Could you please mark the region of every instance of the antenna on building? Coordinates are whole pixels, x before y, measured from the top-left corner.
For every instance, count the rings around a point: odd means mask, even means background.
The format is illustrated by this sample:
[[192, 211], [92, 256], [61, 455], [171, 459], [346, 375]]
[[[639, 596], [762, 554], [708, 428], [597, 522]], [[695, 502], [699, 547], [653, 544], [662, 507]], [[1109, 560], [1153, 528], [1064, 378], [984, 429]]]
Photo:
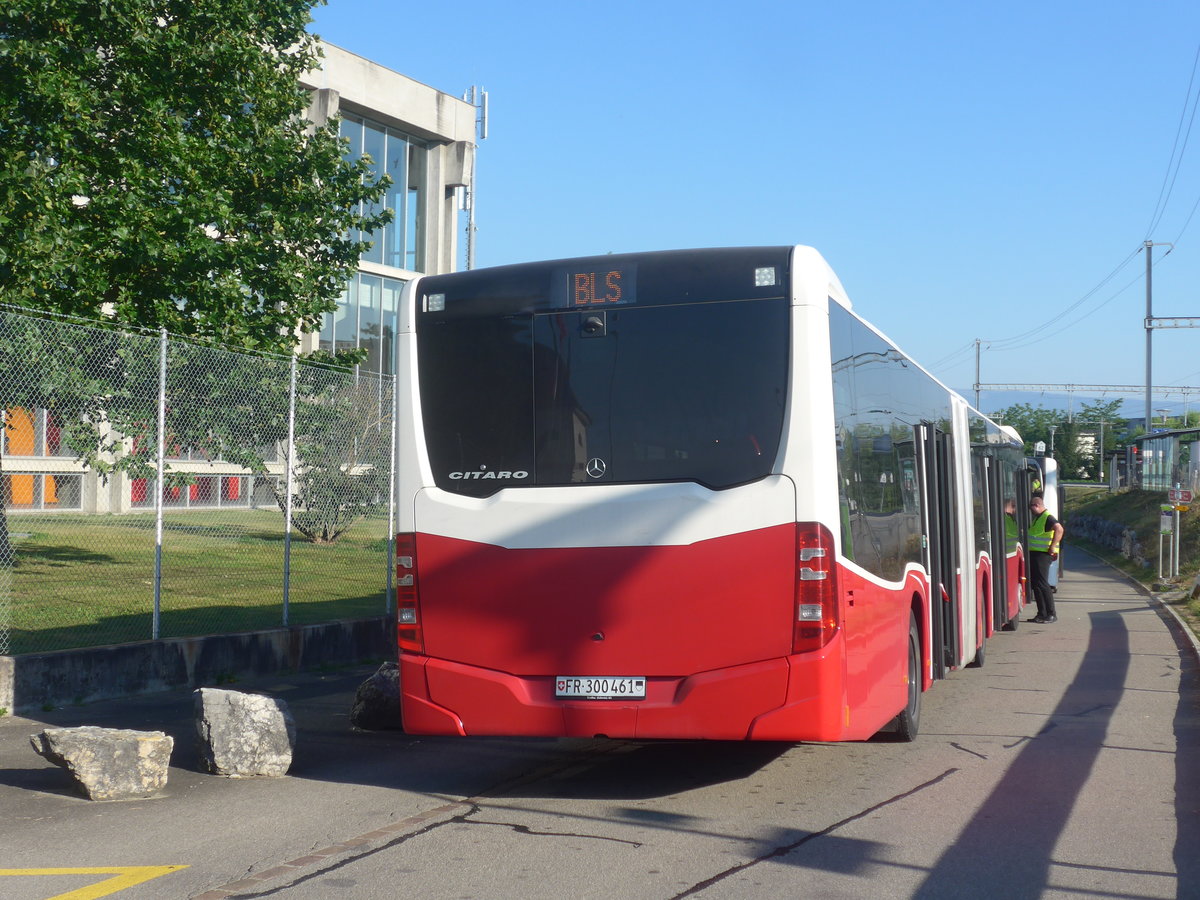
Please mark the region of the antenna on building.
[[488, 93], [477, 86], [472, 86], [465, 93], [463, 99], [473, 105], [476, 111], [475, 127], [476, 139], [471, 153], [469, 182], [464, 193], [464, 207], [468, 214], [468, 220], [466, 228], [466, 270], [473, 269], [475, 265], [476, 223], [475, 217], [476, 165], [477, 150], [479, 143], [488, 137]]

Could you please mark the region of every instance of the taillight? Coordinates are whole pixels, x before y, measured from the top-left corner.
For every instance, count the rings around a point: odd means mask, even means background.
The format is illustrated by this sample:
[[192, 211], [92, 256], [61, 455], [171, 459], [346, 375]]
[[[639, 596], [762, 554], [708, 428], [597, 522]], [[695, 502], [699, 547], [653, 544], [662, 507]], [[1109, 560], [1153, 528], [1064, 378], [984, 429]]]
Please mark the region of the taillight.
[[798, 653], [818, 650], [830, 642], [840, 627], [833, 538], [828, 528], [816, 523], [796, 523], [796, 562], [793, 652]]
[[414, 533], [401, 533], [396, 536], [396, 604], [398, 646], [400, 650], [418, 653], [424, 652], [419, 605], [419, 595], [417, 581], [416, 550], [416, 539]]

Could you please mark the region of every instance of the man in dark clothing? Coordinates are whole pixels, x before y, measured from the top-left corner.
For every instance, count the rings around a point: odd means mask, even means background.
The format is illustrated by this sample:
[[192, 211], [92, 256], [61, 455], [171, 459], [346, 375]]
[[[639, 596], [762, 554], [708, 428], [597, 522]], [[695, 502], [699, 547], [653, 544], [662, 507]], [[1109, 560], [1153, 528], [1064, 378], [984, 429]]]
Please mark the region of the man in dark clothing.
[[1028, 621], [1040, 624], [1057, 622], [1054, 595], [1049, 578], [1052, 563], [1057, 560], [1064, 529], [1061, 523], [1046, 510], [1042, 496], [1034, 494], [1029, 505], [1032, 519], [1028, 531], [1031, 565], [1030, 582], [1038, 612], [1036, 616]]

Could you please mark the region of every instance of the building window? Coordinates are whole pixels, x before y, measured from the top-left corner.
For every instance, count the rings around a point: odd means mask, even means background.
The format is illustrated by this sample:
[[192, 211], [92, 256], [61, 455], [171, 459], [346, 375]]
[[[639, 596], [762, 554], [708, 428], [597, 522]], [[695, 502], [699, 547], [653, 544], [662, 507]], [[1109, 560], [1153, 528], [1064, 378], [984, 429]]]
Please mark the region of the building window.
[[[273, 505], [275, 500], [269, 484], [273, 476], [215, 476], [195, 476], [190, 484], [163, 487], [162, 498], [164, 507], [175, 509], [194, 509], [257, 508], [261, 505]], [[130, 506], [136, 509], [155, 508], [156, 482], [152, 479], [135, 479], [130, 482]]]
[[319, 336], [318, 348], [330, 353], [361, 348], [367, 350], [367, 357], [361, 366], [367, 371], [394, 374], [393, 355], [400, 295], [405, 281], [358, 272], [338, 301], [338, 308], [332, 313], [327, 315]]
[[424, 184], [428, 147], [424, 142], [379, 124], [346, 113], [341, 121], [340, 132], [349, 142], [346, 158], [355, 159], [365, 154], [371, 158], [370, 170], [374, 179], [385, 173], [392, 179], [381, 202], [363, 208], [364, 215], [371, 215], [386, 207], [394, 211], [393, 221], [374, 232], [359, 235], [374, 244], [361, 256], [363, 260], [396, 268], [419, 271], [424, 267], [425, 221], [424, 206], [427, 201]]
[[82, 474], [45, 474], [21, 473], [8, 475], [10, 495], [8, 507], [15, 510], [78, 510], [82, 508]]
[[[346, 113], [340, 124], [341, 135], [348, 140], [347, 158], [354, 159], [366, 154], [370, 156], [372, 176], [389, 175], [391, 182], [381, 203], [363, 210], [368, 216], [387, 206], [394, 211], [393, 221], [372, 233], [361, 233], [357, 236], [373, 242], [361, 260], [409, 271], [421, 271], [425, 265], [426, 178], [428, 144], [390, 128]], [[318, 339], [318, 348], [330, 352], [357, 349], [368, 351], [362, 366], [364, 370], [392, 374], [394, 366], [392, 358], [402, 280], [361, 272], [352, 279], [337, 302], [337, 308], [325, 316]]]
[[54, 414], [44, 409], [27, 409], [19, 407], [11, 407], [4, 412], [3, 453], [13, 456], [64, 457], [75, 455], [65, 443], [65, 433]]

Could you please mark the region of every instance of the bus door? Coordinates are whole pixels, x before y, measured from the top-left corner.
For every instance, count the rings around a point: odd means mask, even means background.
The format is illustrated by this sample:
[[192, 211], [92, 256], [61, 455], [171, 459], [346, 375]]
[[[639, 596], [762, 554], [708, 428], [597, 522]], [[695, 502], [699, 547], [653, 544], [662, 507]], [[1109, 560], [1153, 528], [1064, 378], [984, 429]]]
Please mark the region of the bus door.
[[953, 457], [952, 436], [940, 430], [935, 423], [926, 422], [917, 427], [923, 494], [923, 518], [926, 567], [930, 577], [931, 606], [931, 653], [933, 678], [943, 678], [961, 656], [959, 623], [961, 600], [958, 580], [959, 554], [953, 476]]
[[[1045, 457], [1040, 460], [1041, 466], [1045, 505], [1053, 517], [1061, 521], [1065, 506], [1063, 489], [1059, 482], [1057, 461], [1050, 457]], [[1049, 580], [1052, 590], [1056, 591], [1062, 572], [1063, 558], [1060, 554], [1058, 559], [1052, 563]]]
[[1006, 524], [1005, 501], [1001, 467], [998, 460], [986, 455], [982, 460], [985, 468], [985, 501], [988, 514], [990, 535], [989, 550], [992, 561], [992, 619], [994, 628], [999, 629], [1008, 622], [1007, 605], [1010, 587], [1007, 561], [1009, 529]]
[[1029, 507], [1029, 501], [1035, 491], [1042, 492], [1042, 472], [1035, 460], [1026, 457], [1025, 464], [1017, 473], [1017, 488], [1018, 492], [1017, 517], [1019, 534], [1021, 539], [1027, 580], [1027, 588], [1031, 585], [1032, 561], [1030, 555], [1028, 532], [1032, 519]]

